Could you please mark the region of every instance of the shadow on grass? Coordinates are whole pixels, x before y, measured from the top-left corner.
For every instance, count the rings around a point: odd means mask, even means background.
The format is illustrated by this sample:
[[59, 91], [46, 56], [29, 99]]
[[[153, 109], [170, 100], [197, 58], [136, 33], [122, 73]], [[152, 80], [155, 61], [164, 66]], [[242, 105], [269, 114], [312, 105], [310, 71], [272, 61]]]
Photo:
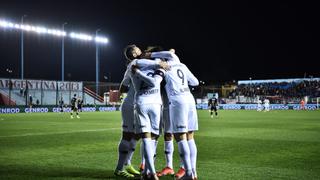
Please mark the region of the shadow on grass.
[[[113, 171], [114, 170], [94, 169], [83, 168], [71, 167], [48, 167], [34, 166], [14, 165], [8, 166], [0, 165], [0, 179], [7, 177], [16, 177], [13, 179], [24, 179], [28, 177], [27, 179], [42, 179], [53, 178], [70, 179], [74, 178], [87, 179], [106, 179], [117, 180], [124, 179], [114, 176]], [[173, 176], [168, 176], [166, 177], [161, 177], [161, 180], [174, 180]], [[135, 178], [140, 180], [140, 177]]]

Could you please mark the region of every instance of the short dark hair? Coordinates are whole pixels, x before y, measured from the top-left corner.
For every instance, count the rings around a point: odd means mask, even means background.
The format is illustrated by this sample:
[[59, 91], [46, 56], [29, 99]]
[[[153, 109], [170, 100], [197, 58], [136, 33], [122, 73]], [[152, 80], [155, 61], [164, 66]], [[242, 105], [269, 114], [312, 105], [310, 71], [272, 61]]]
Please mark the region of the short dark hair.
[[76, 95], [77, 94], [74, 94], [74, 98]]
[[133, 56], [133, 49], [138, 46], [135, 45], [133, 44], [131, 45], [126, 46], [126, 48], [124, 50], [124, 54], [127, 60], [132, 60], [136, 58]]

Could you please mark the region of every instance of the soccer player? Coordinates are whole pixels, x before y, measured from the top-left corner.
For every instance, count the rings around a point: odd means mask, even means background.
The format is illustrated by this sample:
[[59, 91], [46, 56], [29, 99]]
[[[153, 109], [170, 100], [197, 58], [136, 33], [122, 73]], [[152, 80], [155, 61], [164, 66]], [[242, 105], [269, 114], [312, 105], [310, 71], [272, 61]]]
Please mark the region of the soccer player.
[[[193, 103], [195, 104], [194, 98], [190, 92], [188, 85], [196, 86], [200, 83], [197, 79], [184, 64], [180, 63], [178, 57], [172, 52], [158, 52], [156, 53], [152, 53], [151, 57], [168, 59], [173, 61], [169, 64], [171, 67], [171, 69], [165, 73], [165, 80], [166, 84], [165, 87], [169, 102], [169, 117], [171, 125], [169, 132], [173, 133], [176, 140], [178, 144], [178, 150], [185, 169], [185, 173], [183, 177], [175, 177], [178, 179], [191, 179], [196, 178], [196, 170], [195, 166], [196, 162], [196, 152], [197, 152], [193, 137], [193, 132], [198, 129], [197, 124], [197, 119], [195, 119], [193, 112], [196, 113], [194, 108]], [[193, 160], [191, 163], [191, 158]]]
[[300, 108], [301, 110], [305, 110], [305, 101], [302, 99], [300, 102]]
[[[176, 179], [192, 179], [193, 175], [197, 179], [196, 167], [197, 149], [194, 139], [193, 140], [194, 131], [198, 130], [198, 119], [196, 109], [195, 101], [193, 96], [190, 92], [188, 85], [195, 86], [199, 85], [199, 81], [190, 71], [185, 65], [181, 63], [178, 57], [175, 53], [175, 49], [170, 49], [169, 51], [155, 52], [151, 54], [151, 57], [156, 58], [162, 58], [168, 60], [168, 64], [172, 67], [166, 74], [165, 79], [166, 84], [165, 88], [170, 102], [169, 115], [166, 115], [166, 107], [164, 102], [163, 116], [164, 118], [165, 144], [166, 166], [162, 171], [158, 173], [159, 176], [168, 175], [174, 173], [172, 167], [173, 144], [172, 137], [172, 133], [173, 133], [178, 144], [178, 148], [182, 162], [183, 162], [177, 174], [175, 175]], [[169, 120], [169, 122], [165, 120]]]
[[[161, 121], [161, 127], [163, 128], [164, 134], [164, 148], [166, 164], [165, 168], [164, 168], [159, 172], [157, 174], [159, 177], [168, 175], [172, 175], [174, 174], [173, 165], [173, 154], [174, 150], [173, 139], [172, 128], [172, 124], [169, 117], [169, 102], [167, 94], [165, 88], [165, 82], [163, 81], [161, 85], [161, 92], [163, 104], [162, 108]], [[170, 51], [166, 51], [158, 52], [150, 51], [150, 53], [146, 55], [148, 59], [149, 58], [160, 58], [168, 60], [168, 63], [180, 62], [179, 58], [174, 54], [174, 50], [172, 48]], [[182, 175], [183, 176], [184, 174], [184, 170]]]
[[30, 93], [29, 98], [29, 104], [30, 112], [33, 112], [31, 111], [33, 104], [33, 99]]
[[83, 102], [83, 101], [80, 96], [77, 100], [77, 102], [78, 112], [82, 112]]
[[[124, 77], [120, 85], [119, 91], [122, 93], [127, 89], [127, 95], [123, 101], [120, 108], [122, 119], [122, 137], [119, 143], [118, 150], [119, 154], [118, 163], [116, 169], [114, 173], [116, 176], [120, 176], [126, 178], [134, 178], [135, 175], [141, 175], [131, 164], [131, 159], [135, 150], [136, 144], [134, 129], [134, 89], [129, 76], [130, 71], [127, 67], [126, 73], [125, 71]], [[125, 164], [127, 166], [124, 168]]]
[[[135, 90], [135, 123], [136, 133], [140, 134], [142, 138], [144, 149], [144, 155], [146, 163], [145, 169], [143, 173], [143, 178], [159, 179], [158, 178], [155, 171], [154, 162], [155, 146], [152, 141], [152, 137], [159, 135], [160, 121], [160, 115], [162, 100], [161, 102], [160, 88], [160, 84], [162, 80], [164, 75], [163, 71], [157, 70], [145, 70], [143, 69], [139, 70], [135, 64], [138, 60], [136, 59], [129, 64], [132, 69], [131, 75], [130, 77]], [[127, 57], [137, 54], [141, 53], [140, 49], [133, 47], [126, 50]], [[146, 174], [149, 170], [150, 174]]]
[[76, 96], [78, 95], [74, 94], [74, 96], [71, 100], [71, 114], [70, 112], [71, 116], [71, 120], [72, 119], [74, 118], [73, 113], [76, 113], [76, 117], [79, 119], [80, 117], [78, 111], [78, 98]]
[[270, 110], [270, 101], [268, 99], [264, 99], [264, 111], [266, 112]]
[[63, 113], [64, 102], [62, 97], [61, 95], [61, 99], [59, 101], [60, 112], [58, 113]]
[[218, 105], [218, 101], [217, 98], [210, 98], [208, 101], [208, 106], [210, 106], [210, 115], [212, 119], [213, 117], [213, 112], [215, 112], [215, 116], [219, 115], [218, 114], [217, 109]]
[[257, 111], [262, 111], [262, 102], [259, 98], [258, 100], [257, 105]]
[[[169, 68], [166, 64], [159, 61], [154, 61], [139, 59], [132, 63], [133, 59], [137, 59], [141, 54], [141, 50], [134, 45], [129, 45], [125, 50], [125, 55], [127, 59], [130, 64], [128, 66], [120, 87], [120, 91], [122, 92], [122, 86], [129, 86], [128, 94], [123, 103], [121, 107], [121, 110], [123, 122], [123, 135], [121, 140], [119, 144], [119, 158], [117, 167], [115, 171], [115, 175], [129, 178], [133, 177], [133, 174], [139, 174], [131, 165], [130, 161], [132, 157], [136, 144], [136, 140], [134, 130], [134, 99], [136, 92], [133, 86], [132, 82], [132, 76], [137, 76], [133, 79], [139, 79], [144, 77], [148, 80], [148, 77], [144, 75], [138, 70], [135, 68], [141, 68], [141, 69], [154, 71], [153, 69], [160, 68], [158, 67]], [[146, 148], [153, 149], [149, 154], [153, 157], [154, 152], [153, 147], [148, 146], [148, 147], [145, 146], [145, 142], [143, 144]], [[137, 102], [142, 103], [144, 98], [140, 99], [137, 96], [143, 96], [143, 94], [139, 94], [135, 97], [141, 100]], [[141, 90], [138, 92], [142, 93], [143, 88], [139, 89], [137, 86], [136, 89]], [[146, 87], [148, 87], [144, 81], [140, 81]], [[126, 170], [123, 169], [124, 164], [127, 164]], [[155, 82], [151, 78], [151, 84]], [[156, 90], [152, 90], [149, 92], [156, 92]], [[132, 69], [134, 69], [134, 73], [132, 73]], [[158, 177], [154, 177], [155, 179]], [[138, 84], [135, 85], [138, 86]]]

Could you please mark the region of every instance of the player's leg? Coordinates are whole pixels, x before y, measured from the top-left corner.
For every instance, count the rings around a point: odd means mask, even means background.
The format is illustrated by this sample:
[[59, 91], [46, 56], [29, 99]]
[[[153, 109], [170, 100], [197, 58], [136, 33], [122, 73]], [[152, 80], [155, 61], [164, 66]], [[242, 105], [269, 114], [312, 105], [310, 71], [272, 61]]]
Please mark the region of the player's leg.
[[173, 155], [174, 149], [173, 138], [173, 134], [169, 133], [166, 133], [164, 137], [165, 142], [164, 146], [166, 163], [166, 167], [168, 167], [172, 169], [173, 169]]
[[194, 133], [195, 132], [192, 131], [188, 132], [187, 137], [187, 138], [190, 151], [190, 158], [191, 162], [192, 170], [194, 177], [197, 177], [196, 165], [197, 159], [197, 148], [194, 137]]
[[165, 168], [162, 169], [158, 174], [158, 176], [174, 175], [173, 164], [173, 154], [174, 150], [173, 139], [173, 134], [169, 133], [165, 133], [164, 138], [164, 148], [166, 164]]
[[157, 148], [159, 135], [153, 134], [152, 135], [152, 141], [154, 144], [154, 163], [156, 161], [157, 153], [156, 149], [157, 151]]
[[173, 131], [174, 137], [178, 145], [178, 150], [186, 171], [185, 177], [182, 178], [192, 178], [192, 170], [190, 156], [190, 151], [189, 146], [187, 141], [188, 123], [189, 108], [189, 104], [187, 103], [182, 99], [178, 100], [180, 101], [172, 101], [170, 105], [170, 118], [172, 118]]
[[75, 108], [76, 116], [79, 120], [80, 117], [79, 114], [79, 110], [77, 106]]
[[140, 137], [138, 135], [134, 134], [133, 136], [134, 136], [130, 141], [130, 145], [128, 153], [127, 159], [125, 163], [125, 167], [126, 171], [134, 175], [140, 175], [140, 172], [133, 167], [131, 163], [132, 158], [136, 148], [136, 144], [138, 140], [139, 142]]
[[174, 133], [175, 140], [177, 141], [179, 154], [185, 168], [185, 176], [181, 178], [187, 178], [185, 177], [192, 178], [193, 175], [192, 170], [190, 155], [190, 151], [189, 146], [187, 140], [187, 133]]
[[134, 175], [131, 174], [124, 170], [124, 166], [126, 159], [127, 161], [128, 152], [130, 148], [130, 141], [132, 137], [132, 135], [131, 133], [123, 132], [122, 135], [122, 137], [119, 143], [118, 148], [118, 162], [116, 168], [116, 169], [114, 172], [115, 175], [118, 176], [128, 178], [134, 178]]
[[122, 122], [122, 128], [123, 132], [127, 132], [125, 133], [129, 135], [127, 141], [129, 141], [129, 147], [127, 157], [124, 163], [125, 167], [124, 169], [131, 174], [136, 175], [140, 175], [139, 171], [136, 170], [131, 164], [131, 160], [134, 153], [136, 147], [136, 143], [140, 138], [140, 136], [136, 134], [135, 135], [134, 122], [134, 107], [133, 105], [124, 103], [120, 108], [121, 112]]
[[[141, 134], [143, 147], [143, 152], [145, 160], [145, 168], [143, 172], [144, 177], [145, 176], [149, 174], [146, 173], [149, 171], [151, 176], [155, 179], [158, 179], [156, 175], [156, 172], [154, 164], [154, 155], [155, 149], [154, 151], [155, 144], [152, 140], [151, 133], [158, 134], [159, 132], [154, 132], [153, 130], [155, 127], [159, 131], [160, 115], [160, 114], [159, 115], [158, 126], [154, 127], [152, 127], [152, 122], [154, 113], [151, 113], [154, 111], [154, 107], [149, 105], [137, 105], [135, 108], [135, 117], [136, 115], [135, 122], [136, 132]], [[160, 112], [160, 104], [159, 107], [159, 112]]]
[[215, 116], [218, 116], [217, 107], [215, 105], [214, 108]]
[[159, 173], [158, 171], [158, 176], [174, 175], [173, 164], [173, 156], [174, 148], [173, 141], [172, 126], [172, 122], [170, 121], [169, 108], [170, 107], [165, 107], [167, 108], [163, 108], [162, 117], [163, 126], [164, 132], [164, 150], [166, 165]]
[[213, 117], [214, 106], [212, 104], [210, 107], [210, 115], [212, 119]]
[[130, 162], [131, 165], [131, 160], [130, 153], [132, 150], [132, 145], [131, 141], [135, 136], [133, 124], [134, 124], [134, 119], [133, 106], [126, 106], [122, 105], [121, 107], [122, 127], [122, 137], [120, 140], [118, 148], [118, 161], [116, 169], [114, 174], [121, 177], [128, 178], [133, 178], [134, 176], [135, 175], [127, 171], [127, 166], [125, 169], [125, 164], [129, 162]]
[[71, 106], [71, 113], [70, 111], [71, 119], [75, 118], [74, 117], [73, 115], [74, 109], [76, 107], [72, 106]]
[[161, 129], [160, 125], [161, 117], [161, 113], [162, 109], [160, 104], [153, 104], [149, 106], [149, 115], [151, 122], [151, 130], [152, 140], [154, 144], [154, 165], [156, 160], [157, 155], [157, 151], [158, 139], [160, 135], [160, 129]]
[[[188, 125], [188, 130], [187, 139], [189, 147], [190, 152], [190, 156], [192, 171], [195, 178], [197, 178], [196, 164], [197, 160], [197, 148], [194, 137], [194, 132], [197, 131], [198, 131], [198, 117], [196, 107], [197, 106], [193, 103], [192, 102], [189, 106]], [[216, 112], [216, 109], [215, 110]]]
[[144, 146], [143, 147], [144, 154], [145, 160], [145, 168], [143, 172], [144, 175], [147, 175], [148, 170], [152, 176], [156, 175], [156, 172], [154, 164], [154, 142], [153, 142], [151, 137], [151, 133], [147, 132], [149, 133], [143, 133], [142, 136], [142, 142]]
[[144, 146], [142, 141], [141, 140], [140, 149], [140, 155], [141, 159], [139, 168], [140, 172], [144, 171], [145, 167], [145, 163], [144, 152]]

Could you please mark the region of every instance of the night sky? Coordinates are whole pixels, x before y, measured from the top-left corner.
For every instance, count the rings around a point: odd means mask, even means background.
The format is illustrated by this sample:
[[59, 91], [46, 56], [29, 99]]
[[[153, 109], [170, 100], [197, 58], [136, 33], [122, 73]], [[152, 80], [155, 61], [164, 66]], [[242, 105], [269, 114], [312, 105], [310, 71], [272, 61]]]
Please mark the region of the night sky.
[[[110, 43], [101, 47], [100, 55], [101, 67], [100, 77], [104, 82], [103, 76], [108, 76], [108, 81], [120, 82], [126, 67], [122, 49], [129, 44], [135, 44], [144, 48], [149, 45], [159, 45], [165, 48], [175, 48], [177, 54], [180, 58], [199, 79], [211, 84], [235, 80], [248, 79], [296, 78], [312, 75], [314, 77], [320, 77], [320, 62], [318, 46], [319, 22], [317, 6], [303, 1], [272, 2], [250, 1], [164, 1], [113, 0], [97, 1], [20, 1], [12, 0], [0, 2], [0, 18], [19, 23], [22, 15], [26, 13], [25, 23], [44, 25], [49, 28], [60, 28], [63, 22], [69, 22], [65, 27], [66, 32], [77, 31], [94, 34], [96, 29], [100, 28], [102, 34], [109, 38]], [[61, 39], [56, 37], [40, 35], [33, 33], [25, 33], [25, 78], [57, 80], [61, 80]], [[65, 80], [95, 81], [95, 44], [67, 38], [65, 42]], [[12, 77], [16, 78], [20, 77], [20, 32], [12, 30], [6, 30], [0, 28], [0, 77], [10, 77], [5, 68], [13, 69]]]

